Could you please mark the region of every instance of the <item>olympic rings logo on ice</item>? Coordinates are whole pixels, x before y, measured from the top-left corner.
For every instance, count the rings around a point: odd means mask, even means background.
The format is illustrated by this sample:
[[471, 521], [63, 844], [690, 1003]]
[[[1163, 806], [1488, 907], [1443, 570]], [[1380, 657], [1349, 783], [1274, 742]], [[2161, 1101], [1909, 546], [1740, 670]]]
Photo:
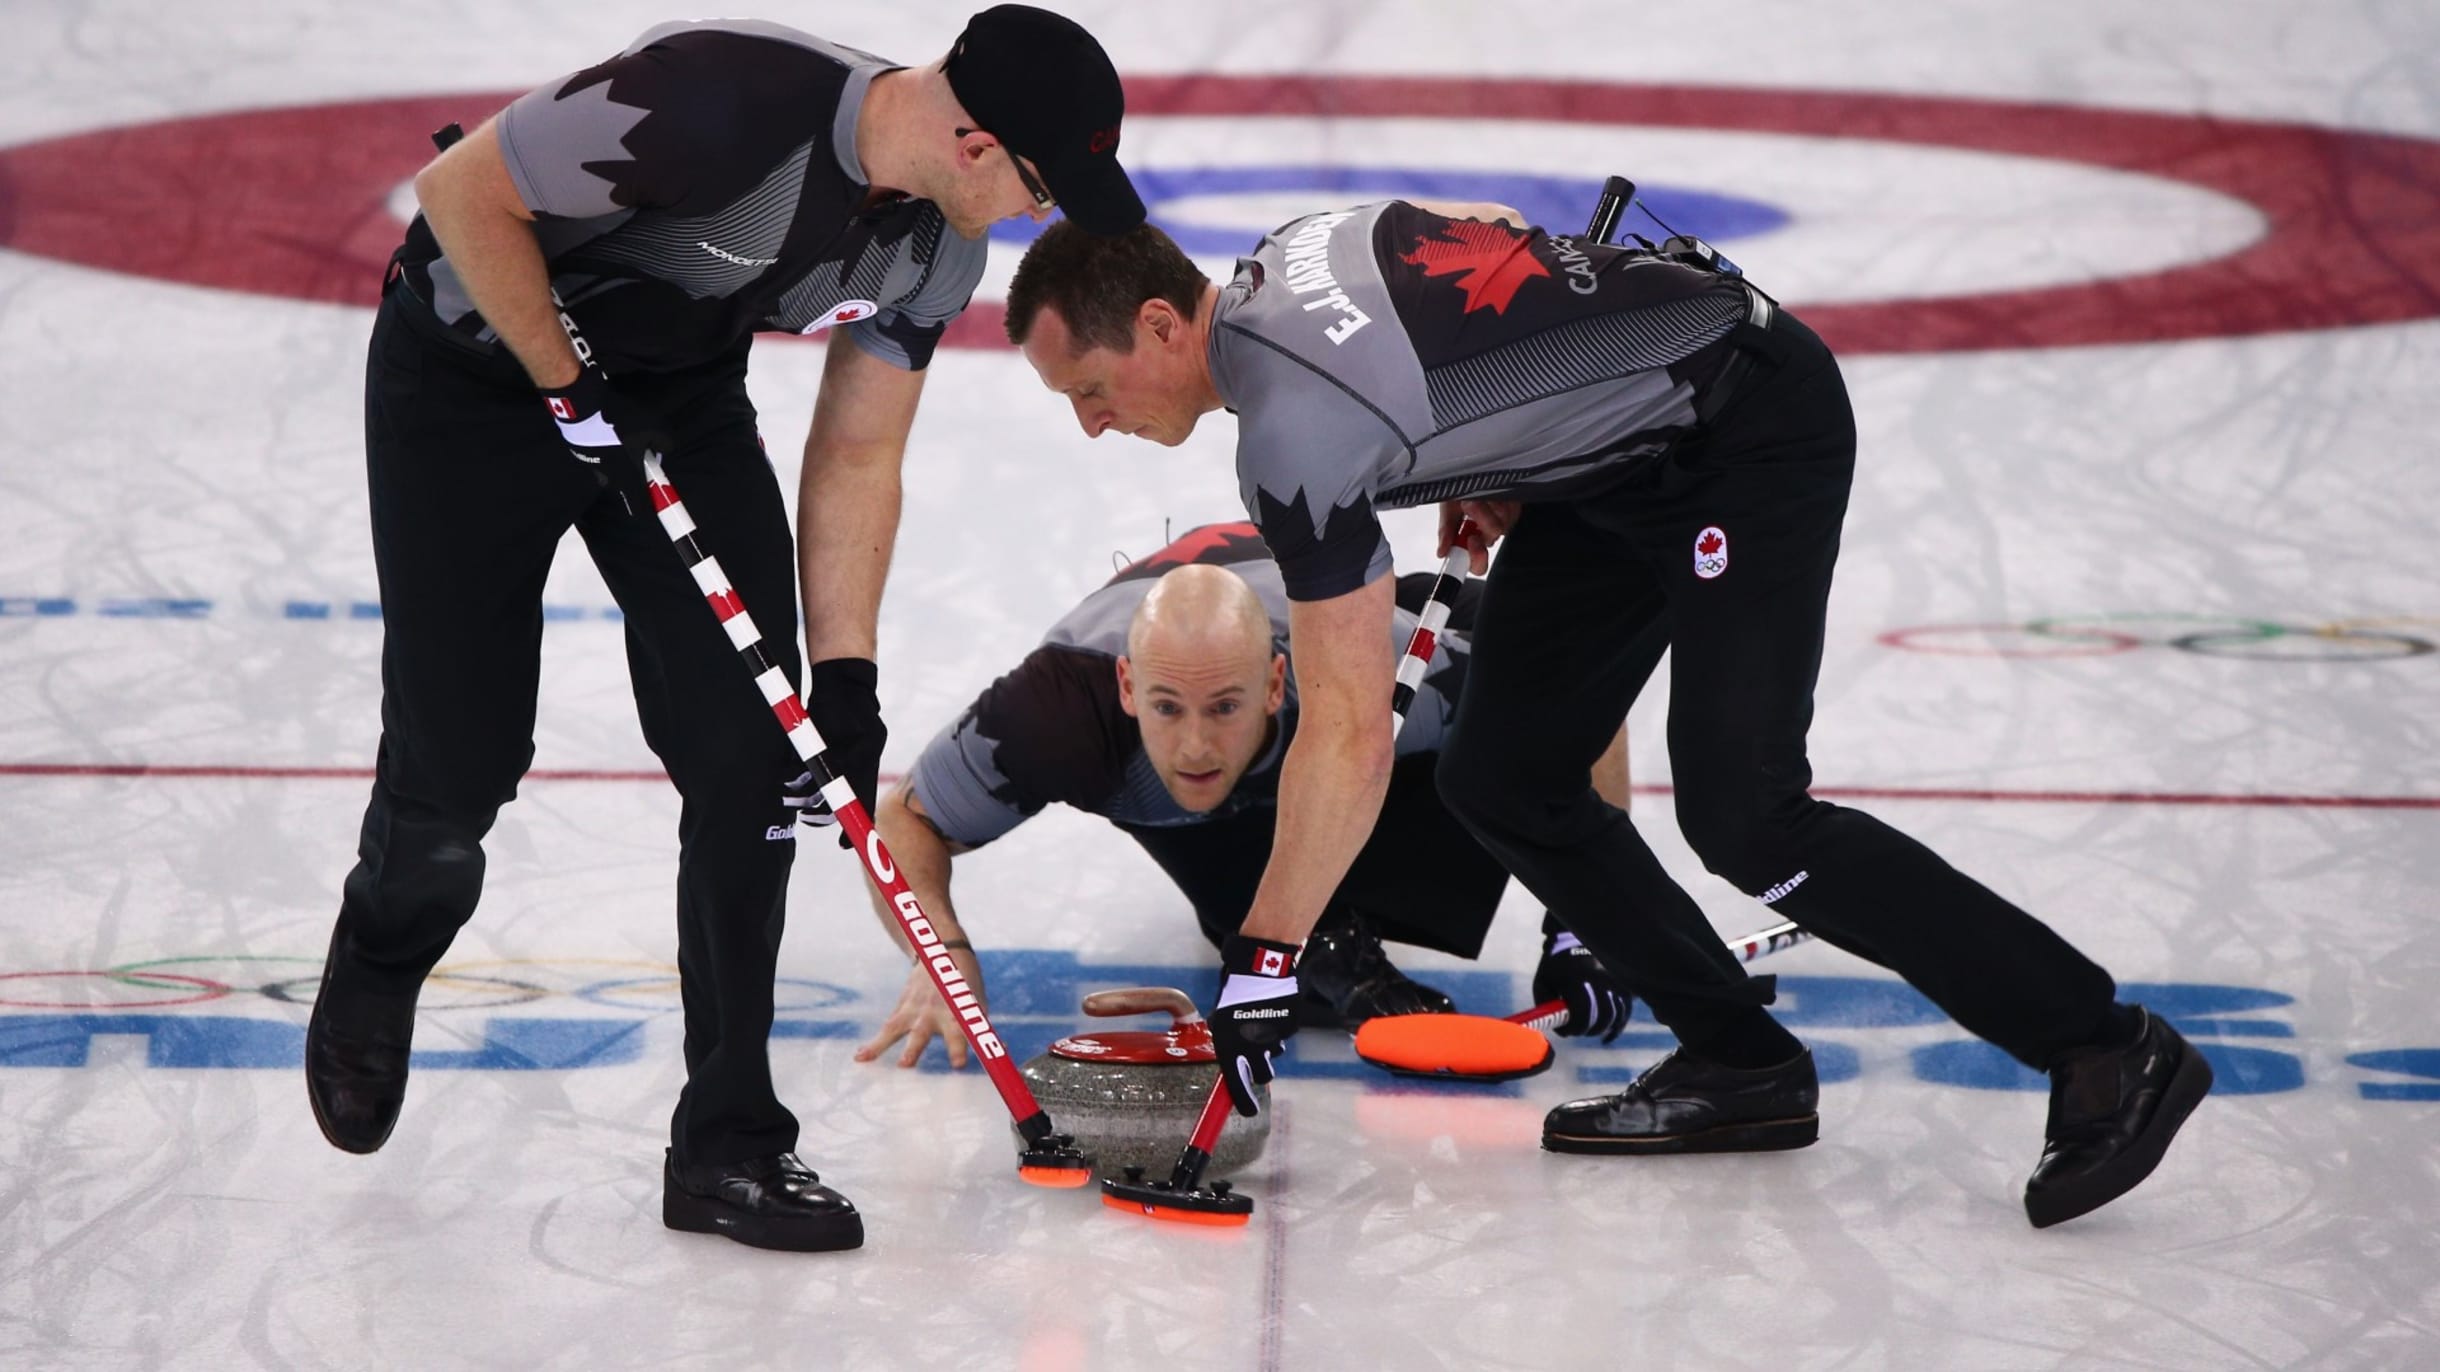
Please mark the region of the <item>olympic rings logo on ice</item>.
[[2213, 658], [2289, 662], [2378, 662], [2431, 655], [2440, 645], [2414, 631], [2440, 627], [2440, 619], [2405, 616], [2353, 618], [2306, 626], [2253, 618], [2169, 612], [2129, 612], [2034, 618], [2017, 624], [1970, 623], [1909, 626], [1882, 632], [1875, 641], [1892, 648], [1931, 655], [2008, 658], [2065, 658], [2111, 656], [2148, 648], [2164, 648]]
[[[106, 968], [0, 972], [0, 1008], [90, 1012], [163, 1009], [254, 998], [309, 1007], [320, 980], [321, 959], [301, 956], [203, 955], [129, 962]], [[418, 1009], [427, 1012], [487, 1012], [562, 997], [617, 1011], [663, 1012], [680, 1009], [676, 966], [647, 960], [571, 958], [486, 960], [442, 965], [428, 976]], [[806, 1013], [840, 1009], [863, 999], [855, 990], [829, 983], [781, 976], [778, 1013]]]

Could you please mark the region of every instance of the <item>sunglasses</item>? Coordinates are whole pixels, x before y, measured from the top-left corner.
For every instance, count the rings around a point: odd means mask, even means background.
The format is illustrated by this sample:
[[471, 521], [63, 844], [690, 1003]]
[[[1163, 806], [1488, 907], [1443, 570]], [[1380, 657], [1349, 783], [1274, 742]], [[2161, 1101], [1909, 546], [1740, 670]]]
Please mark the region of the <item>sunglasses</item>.
[[[1037, 209], [1047, 211], [1056, 207], [1056, 201], [1050, 192], [1024, 164], [1006, 144], [1002, 142], [1001, 149], [1008, 157], [1024, 188], [1032, 198]], [[955, 136], [961, 138], [978, 130], [961, 127], [954, 130]]]

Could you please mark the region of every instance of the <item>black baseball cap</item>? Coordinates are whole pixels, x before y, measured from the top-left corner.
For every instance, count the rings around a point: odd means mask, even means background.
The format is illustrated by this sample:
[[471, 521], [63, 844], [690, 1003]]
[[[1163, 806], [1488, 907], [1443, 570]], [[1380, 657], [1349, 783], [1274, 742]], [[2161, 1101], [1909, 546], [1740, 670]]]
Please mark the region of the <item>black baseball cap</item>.
[[1031, 162], [1066, 217], [1090, 233], [1116, 236], [1144, 223], [1145, 207], [1115, 156], [1125, 102], [1117, 73], [1101, 46], [1085, 29], [1067, 18], [1024, 4], [1001, 4], [973, 15], [942, 68], [960, 105], [1010, 150]]

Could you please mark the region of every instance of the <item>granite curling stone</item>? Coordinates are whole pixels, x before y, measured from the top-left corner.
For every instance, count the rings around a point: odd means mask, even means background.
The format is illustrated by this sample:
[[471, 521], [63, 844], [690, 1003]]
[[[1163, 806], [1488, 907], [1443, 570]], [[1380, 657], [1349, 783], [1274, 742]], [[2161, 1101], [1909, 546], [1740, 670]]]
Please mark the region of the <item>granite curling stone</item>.
[[[1148, 1177], [1167, 1177], [1191, 1135], [1217, 1079], [1217, 1059], [1208, 1027], [1189, 997], [1173, 988], [1133, 988], [1093, 993], [1082, 1000], [1083, 1011], [1094, 1018], [1165, 1012], [1173, 1019], [1167, 1030], [1097, 1030], [1063, 1037], [1019, 1068], [1028, 1086], [1059, 1132], [1072, 1135], [1079, 1149], [1093, 1156], [1102, 1175], [1118, 1175], [1129, 1166], [1142, 1167]], [[1231, 1112], [1214, 1147], [1207, 1174], [1225, 1178], [1261, 1156], [1271, 1125], [1268, 1084], [1256, 1087], [1264, 1111], [1250, 1120]]]

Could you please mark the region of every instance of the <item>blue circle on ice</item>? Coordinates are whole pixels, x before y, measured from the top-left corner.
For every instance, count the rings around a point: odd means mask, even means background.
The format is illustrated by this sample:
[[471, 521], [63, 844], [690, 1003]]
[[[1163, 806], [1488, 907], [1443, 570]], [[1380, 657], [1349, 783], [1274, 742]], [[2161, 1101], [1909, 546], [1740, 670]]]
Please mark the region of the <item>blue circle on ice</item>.
[[[1311, 166], [1145, 167], [1130, 175], [1151, 216], [1189, 255], [1233, 257], [1249, 251], [1262, 235], [1299, 215], [1385, 197], [1491, 202], [1513, 205], [1531, 221], [1557, 232], [1575, 232], [1588, 218], [1604, 183], [1599, 179], [1476, 170], [1319, 165]], [[1666, 186], [1639, 186], [1637, 200], [1650, 209], [1630, 209], [1619, 226], [1658, 239], [1667, 234], [1651, 217], [1657, 215], [1675, 229], [1718, 243], [1773, 230], [1789, 222], [1790, 214], [1766, 203], [1704, 190]], [[1031, 242], [1044, 226], [1023, 218], [999, 223], [990, 231], [994, 240], [1018, 247]]]

